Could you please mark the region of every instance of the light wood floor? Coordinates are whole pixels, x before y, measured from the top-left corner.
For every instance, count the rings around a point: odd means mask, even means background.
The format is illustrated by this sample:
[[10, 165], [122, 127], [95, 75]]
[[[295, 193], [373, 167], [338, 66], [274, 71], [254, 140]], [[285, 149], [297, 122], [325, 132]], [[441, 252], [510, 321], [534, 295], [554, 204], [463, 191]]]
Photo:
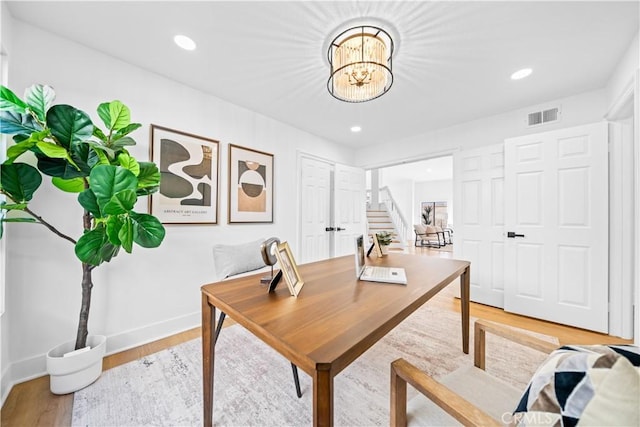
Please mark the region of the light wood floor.
[[[73, 394], [57, 396], [50, 393], [48, 375], [14, 386], [1, 410], [0, 423], [3, 427], [50, 426], [70, 426], [73, 401]], [[471, 303], [471, 316], [485, 319], [521, 328], [544, 334], [558, 337], [560, 344], [595, 344], [632, 343], [630, 341], [606, 335], [508, 313], [502, 310], [479, 304]], [[195, 338], [200, 335], [200, 327], [104, 358], [103, 366], [105, 370], [114, 367]], [[436, 305], [442, 309], [460, 312], [459, 300], [454, 297], [451, 286], [451, 291], [442, 293], [426, 303]], [[452, 258], [452, 252], [413, 247], [409, 250], [415, 253], [446, 258]], [[227, 321], [224, 326], [229, 326], [233, 322]]]

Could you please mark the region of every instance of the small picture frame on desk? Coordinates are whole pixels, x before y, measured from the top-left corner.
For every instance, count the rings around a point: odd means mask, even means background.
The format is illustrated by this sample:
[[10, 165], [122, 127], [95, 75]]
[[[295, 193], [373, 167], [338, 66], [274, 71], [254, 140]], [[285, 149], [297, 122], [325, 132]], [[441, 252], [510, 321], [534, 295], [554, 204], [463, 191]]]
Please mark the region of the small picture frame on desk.
[[290, 291], [291, 295], [297, 297], [304, 284], [304, 282], [301, 277], [296, 264], [290, 248], [286, 241], [278, 244], [276, 254], [282, 275]]
[[373, 232], [372, 236], [374, 251], [376, 253], [377, 257], [383, 257], [382, 249], [381, 248], [378, 238], [377, 233]]

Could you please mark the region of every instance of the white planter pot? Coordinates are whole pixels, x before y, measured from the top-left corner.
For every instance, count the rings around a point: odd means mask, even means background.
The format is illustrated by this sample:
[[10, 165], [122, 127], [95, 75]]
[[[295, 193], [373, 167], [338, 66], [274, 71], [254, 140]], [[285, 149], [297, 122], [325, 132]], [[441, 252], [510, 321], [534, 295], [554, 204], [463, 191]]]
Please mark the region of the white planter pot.
[[389, 246], [387, 245], [380, 245], [381, 251], [382, 256], [384, 256], [388, 255]]
[[73, 351], [75, 346], [75, 340], [60, 345], [54, 348], [47, 353], [46, 360], [47, 371], [50, 376], [50, 389], [53, 394], [65, 394], [74, 392], [83, 388], [91, 384], [101, 375], [102, 369], [102, 361], [106, 351], [106, 336], [98, 335], [87, 337], [87, 345], [92, 348], [87, 351], [63, 357], [64, 354]]

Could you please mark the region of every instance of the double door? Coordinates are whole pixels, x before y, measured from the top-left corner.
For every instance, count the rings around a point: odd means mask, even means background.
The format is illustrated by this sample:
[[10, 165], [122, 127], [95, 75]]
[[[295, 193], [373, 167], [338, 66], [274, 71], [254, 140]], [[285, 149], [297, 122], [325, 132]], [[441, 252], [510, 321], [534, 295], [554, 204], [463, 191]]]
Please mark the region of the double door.
[[300, 264], [355, 253], [355, 237], [366, 232], [365, 183], [365, 173], [363, 169], [333, 163], [310, 156], [300, 155], [300, 171]]
[[503, 308], [507, 311], [602, 332], [608, 332], [608, 206], [607, 123], [583, 126], [508, 139], [503, 144], [459, 152], [454, 157], [454, 170], [456, 243], [454, 257], [471, 260], [471, 300]]

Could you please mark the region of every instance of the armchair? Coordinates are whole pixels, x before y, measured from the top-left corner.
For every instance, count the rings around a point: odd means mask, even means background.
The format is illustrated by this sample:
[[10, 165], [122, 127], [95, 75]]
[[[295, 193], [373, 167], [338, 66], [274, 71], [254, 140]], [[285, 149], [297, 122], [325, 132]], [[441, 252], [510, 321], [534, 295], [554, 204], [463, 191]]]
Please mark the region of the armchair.
[[[503, 424], [503, 415], [512, 413], [518, 404], [522, 391], [485, 372], [485, 340], [486, 332], [490, 332], [525, 346], [547, 353], [557, 348], [555, 344], [527, 335], [522, 334], [504, 326], [483, 320], [476, 320], [474, 328], [474, 366], [463, 367], [444, 377], [441, 381], [437, 381], [403, 359], [399, 359], [391, 363], [391, 426], [406, 426], [408, 419], [414, 425], [448, 425], [460, 423], [467, 425], [498, 426]], [[407, 402], [407, 383], [421, 393]]]
[[[414, 224], [415, 242], [415, 246], [441, 247], [446, 245], [444, 235], [443, 231], [438, 231], [434, 226], [419, 224]], [[420, 241], [420, 244], [417, 242]]]
[[[406, 426], [408, 420], [418, 425], [448, 425], [455, 424], [491, 426], [504, 425], [568, 425], [635, 426], [640, 424], [640, 348], [632, 345], [568, 345], [558, 348], [553, 344], [490, 322], [479, 320], [474, 323], [474, 366], [461, 368], [437, 381], [403, 359], [399, 359], [391, 364], [391, 426]], [[525, 346], [550, 354], [538, 368], [523, 393], [485, 372], [485, 332], [490, 332]], [[407, 403], [407, 383], [411, 384], [420, 394]]]

